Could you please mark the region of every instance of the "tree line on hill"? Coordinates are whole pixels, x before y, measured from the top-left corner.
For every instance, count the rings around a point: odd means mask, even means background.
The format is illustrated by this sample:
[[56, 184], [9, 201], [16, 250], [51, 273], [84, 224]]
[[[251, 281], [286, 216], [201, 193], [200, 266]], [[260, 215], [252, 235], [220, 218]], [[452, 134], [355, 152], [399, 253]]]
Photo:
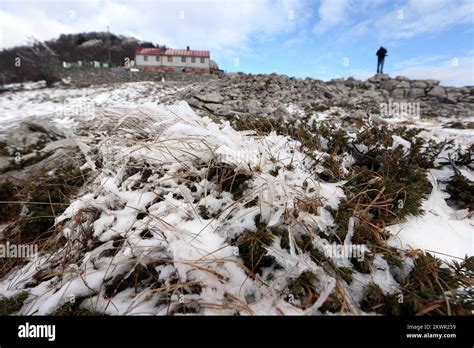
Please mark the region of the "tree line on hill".
[[100, 61], [105, 62], [109, 60], [109, 47], [110, 49], [110, 60], [113, 65], [123, 66], [126, 58], [132, 60], [135, 56], [135, 51], [137, 47], [165, 48], [167, 46], [140, 41], [134, 38], [103, 32], [88, 32], [90, 33], [63, 34], [58, 38], [42, 42], [33, 39], [26, 45], [0, 50], [0, 82], [4, 84], [43, 80], [49, 84], [53, 83], [59, 79], [57, 68], [61, 66], [63, 61], [69, 62], [86, 61]]

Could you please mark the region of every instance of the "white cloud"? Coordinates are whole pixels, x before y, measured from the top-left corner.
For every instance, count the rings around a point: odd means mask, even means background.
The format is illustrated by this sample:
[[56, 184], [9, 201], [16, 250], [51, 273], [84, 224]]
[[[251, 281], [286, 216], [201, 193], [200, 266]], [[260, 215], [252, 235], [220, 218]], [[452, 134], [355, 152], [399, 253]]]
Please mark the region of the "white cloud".
[[441, 85], [450, 86], [474, 86], [474, 58], [470, 57], [461, 57], [457, 59], [456, 63], [451, 59], [447, 60], [440, 64], [434, 65], [419, 65], [395, 71], [393, 75], [399, 75], [406, 76], [412, 79], [424, 79], [428, 78], [432, 79], [441, 80]]
[[380, 33], [383, 38], [406, 39], [426, 34], [440, 32], [450, 27], [460, 24], [473, 22], [474, 14], [474, 6], [472, 0], [408, 0], [405, 4], [398, 7], [397, 10], [386, 13], [379, 18], [375, 24], [375, 30]]
[[350, 4], [348, 0], [323, 0], [319, 8], [319, 14], [320, 20], [314, 28], [314, 32], [318, 33], [322, 33], [342, 22], [346, 18], [346, 14], [348, 7]]
[[[12, 14], [0, 11], [0, 33], [0, 48], [10, 47], [20, 44], [25, 44], [31, 38], [35, 38], [39, 40], [44, 40], [57, 35], [57, 33], [70, 33], [74, 31], [73, 27], [66, 25], [54, 20], [47, 18], [44, 13], [40, 12], [35, 14], [35, 20], [33, 21], [27, 17], [14, 16]], [[48, 25], [44, 27], [43, 23], [48, 20]]]
[[422, 56], [410, 58], [399, 62], [394, 63], [393, 65], [396, 70], [406, 69], [410, 69], [415, 68], [421, 66], [425, 66], [436, 63], [439, 63], [448, 59], [448, 56], [444, 55], [435, 55], [433, 56]]
[[[30, 2], [5, 0], [2, 13], [3, 21], [1, 29], [4, 39], [0, 44], [2, 48], [25, 43], [24, 33], [32, 32], [41, 40], [53, 38], [65, 32], [105, 31], [108, 24], [112, 32], [134, 36], [140, 39], [179, 48], [188, 45], [197, 49], [210, 49], [212, 54], [232, 56], [244, 54], [249, 51], [251, 37], [265, 37], [284, 32], [289, 32], [303, 24], [307, 17], [305, 9], [306, 2], [297, 0], [230, 0], [212, 1], [200, 0], [172, 1], [166, 0], [125, 2], [118, 0], [92, 1], [66, 1]], [[294, 12], [294, 18], [290, 20], [290, 11]], [[71, 11], [75, 13], [75, 18], [70, 18]]]
[[289, 49], [297, 47], [302, 45], [306, 43], [307, 42], [307, 38], [304, 36], [302, 35], [300, 35], [293, 38], [289, 39], [284, 42], [283, 43], [281, 47], [284, 49]]

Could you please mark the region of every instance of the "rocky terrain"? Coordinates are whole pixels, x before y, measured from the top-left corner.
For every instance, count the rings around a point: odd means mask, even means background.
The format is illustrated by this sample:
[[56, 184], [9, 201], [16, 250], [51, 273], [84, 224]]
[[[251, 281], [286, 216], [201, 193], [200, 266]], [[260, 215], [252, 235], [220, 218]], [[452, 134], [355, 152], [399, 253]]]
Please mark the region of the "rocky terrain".
[[[365, 81], [297, 79], [279, 75], [231, 74], [207, 81], [179, 81], [120, 83], [83, 87], [82, 82], [72, 80], [51, 88], [14, 86], [0, 95], [0, 243], [33, 244], [40, 248], [34, 259], [0, 258], [0, 308], [6, 314], [271, 314], [469, 314], [474, 309], [472, 287], [474, 266], [472, 244], [473, 235], [474, 87], [455, 88], [439, 86], [439, 81], [377, 75]], [[335, 251], [357, 245], [366, 258], [342, 257]], [[386, 109], [387, 104], [419, 104], [414, 108]]]
[[474, 86], [459, 88], [439, 86], [439, 80], [411, 80], [405, 77], [399, 76], [392, 78], [384, 74], [379, 74], [365, 81], [356, 80], [352, 78], [332, 80], [326, 83], [322, 81], [313, 79], [298, 79], [280, 75], [255, 75], [233, 74], [199, 87], [183, 96], [192, 107], [220, 116], [229, 117], [236, 115], [246, 115], [250, 116], [255, 114], [288, 116], [292, 113], [287, 106], [293, 104], [305, 112], [316, 111], [324, 111], [332, 107], [337, 106], [350, 110], [353, 117], [363, 118], [369, 113], [373, 115], [380, 115], [381, 103], [387, 103], [390, 98], [395, 102], [420, 102], [420, 112], [422, 117], [470, 117], [474, 116]]

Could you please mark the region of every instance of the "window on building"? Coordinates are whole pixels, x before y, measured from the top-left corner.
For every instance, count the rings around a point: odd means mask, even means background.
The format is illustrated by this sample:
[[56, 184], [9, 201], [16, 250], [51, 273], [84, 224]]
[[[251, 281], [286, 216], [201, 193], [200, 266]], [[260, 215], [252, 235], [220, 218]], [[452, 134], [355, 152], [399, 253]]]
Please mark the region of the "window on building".
[[144, 61], [148, 61], [148, 56], [145, 55], [144, 57]]
[[157, 61], [157, 63], [160, 59], [160, 57], [159, 56], [155, 56], [155, 61]]
[[186, 62], [186, 57], [184, 56], [181, 57], [181, 62], [184, 63]]
[[196, 58], [194, 57], [192, 57], [191, 60], [192, 63], [195, 63], [196, 62]]
[[172, 56], [168, 56], [168, 62], [172, 62], [173, 58], [172, 60], [173, 57]]
[[201, 57], [200, 60], [201, 63], [205, 63], [205, 58], [203, 57]]

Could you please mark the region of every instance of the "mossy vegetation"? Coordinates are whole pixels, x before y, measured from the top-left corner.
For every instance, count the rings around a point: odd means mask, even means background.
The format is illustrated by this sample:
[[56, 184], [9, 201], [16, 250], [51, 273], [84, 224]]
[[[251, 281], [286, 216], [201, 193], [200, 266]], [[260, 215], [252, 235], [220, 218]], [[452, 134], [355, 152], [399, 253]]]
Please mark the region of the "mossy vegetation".
[[39, 238], [47, 238], [52, 232], [51, 228], [53, 227], [56, 216], [60, 215], [68, 205], [69, 198], [82, 186], [85, 180], [85, 176], [76, 168], [67, 167], [65, 168], [60, 168], [56, 171], [56, 175], [52, 177], [41, 178], [39, 186], [31, 185], [22, 188], [22, 193], [27, 200], [26, 206], [27, 210], [27, 214], [21, 217], [19, 223], [20, 234], [22, 242], [31, 242]]
[[106, 283], [105, 288], [105, 295], [109, 298], [114, 296], [118, 293], [128, 288], [134, 288], [136, 291], [141, 288], [146, 286], [158, 288], [162, 283], [162, 281], [158, 279], [158, 273], [155, 269], [155, 265], [150, 263], [145, 266], [140, 264], [135, 265], [135, 266], [127, 275], [119, 274], [114, 277]]
[[474, 183], [459, 172], [459, 170], [455, 170], [454, 174], [447, 184], [446, 190], [450, 195], [449, 202], [461, 209], [468, 209], [473, 212], [474, 208]]
[[[0, 182], [0, 212], [4, 222], [10, 222], [8, 228], [4, 230], [2, 238], [0, 242], [4, 243], [7, 241], [13, 244], [36, 244], [40, 250], [49, 249], [54, 246], [49, 243], [50, 237], [54, 236], [55, 229], [53, 228], [56, 216], [60, 215], [68, 205], [69, 199], [75, 195], [79, 189], [85, 183], [87, 176], [76, 167], [69, 166], [56, 168], [54, 175], [42, 173], [24, 182], [17, 181], [13, 182], [7, 181]], [[5, 259], [0, 261], [0, 276], [7, 274], [12, 268], [25, 262], [25, 260], [19, 259]]]
[[18, 203], [12, 203], [17, 200], [17, 196], [19, 188], [16, 185], [9, 181], [4, 182], [0, 183], [0, 201], [3, 203], [0, 203], [0, 216], [2, 216], [2, 221], [7, 222], [11, 220], [16, 217], [20, 213], [21, 207]]
[[[436, 167], [439, 163], [437, 157], [448, 144], [427, 141], [419, 137], [419, 129], [391, 128], [383, 124], [367, 124], [353, 134], [337, 124], [319, 123], [308, 117], [289, 120], [256, 117], [251, 119], [238, 119], [233, 122], [238, 130], [252, 130], [259, 134], [277, 133], [299, 141], [299, 148], [307, 157], [303, 160], [310, 170], [296, 183], [297, 192], [278, 223], [271, 227], [259, 213], [254, 219], [255, 227], [249, 226], [227, 242], [238, 249], [238, 257], [249, 277], [262, 282], [275, 280], [283, 266], [267, 251], [271, 245], [306, 258], [308, 265], [317, 265], [318, 277], [322, 272], [338, 281], [333, 290], [319, 310], [323, 313], [346, 313], [359, 305], [363, 311], [387, 315], [448, 314], [469, 314], [472, 307], [473, 258], [447, 266], [433, 256], [407, 252], [387, 245], [389, 234], [386, 227], [423, 214], [422, 202], [433, 189], [427, 177], [428, 169]], [[71, 169], [50, 179], [46, 177], [39, 178], [40, 185], [0, 186], [0, 196], [6, 201], [18, 200], [25, 203], [1, 206], [5, 215], [18, 220], [15, 233], [5, 235], [26, 242], [36, 242], [54, 235], [54, 217], [60, 214], [85, 180], [83, 174]], [[183, 169], [177, 173], [179, 184], [185, 184], [194, 195], [191, 199], [198, 215], [204, 219], [221, 218], [226, 208], [205, 201], [201, 181], [205, 181], [218, 199], [232, 197], [236, 207], [254, 215], [259, 206], [259, 197], [240, 203], [249, 192], [255, 172], [247, 172], [220, 160], [202, 163], [197, 160], [196, 170], [190, 173]], [[160, 279], [159, 267], [167, 262], [160, 259], [161, 263], [133, 264], [113, 277], [104, 280], [104, 295], [110, 299], [125, 290], [135, 289], [135, 294], [149, 288], [159, 294], [156, 305], [168, 305], [168, 314], [199, 313], [206, 303], [197, 301], [192, 295], [185, 302], [175, 301], [176, 296], [201, 294], [200, 284], [192, 285], [179, 277], [168, 273], [167, 279]], [[279, 292], [287, 301], [303, 310], [310, 308], [319, 299], [324, 279], [318, 279], [314, 269], [295, 276], [282, 277], [286, 282]], [[400, 289], [387, 295], [374, 281], [365, 286], [360, 303], [351, 303], [347, 289], [375, 271], [375, 255], [381, 255], [388, 265], [389, 270]], [[341, 247], [353, 221], [352, 244], [365, 245], [364, 258], [349, 258], [349, 262], [339, 263], [323, 249], [322, 238]], [[82, 235], [86, 236], [82, 252], [100, 244], [93, 236], [92, 223], [101, 215], [98, 209], [89, 207], [78, 212], [73, 219]], [[472, 184], [458, 172], [445, 187], [457, 205], [472, 209]], [[317, 194], [315, 186], [308, 189], [309, 183], [339, 183], [345, 194], [336, 209], [330, 208], [324, 196]], [[157, 173], [147, 165], [131, 163], [123, 176], [128, 177], [140, 173], [140, 178], [129, 189], [145, 189], [149, 178]], [[74, 303], [67, 303], [52, 314], [56, 315], [96, 315], [97, 313], [82, 308], [80, 300]], [[328, 210], [334, 219], [334, 224], [326, 228], [327, 219], [321, 224], [305, 224], [300, 213], [323, 218], [321, 208]], [[285, 177], [289, 170], [299, 174], [295, 163], [277, 165], [276, 159], [270, 166], [269, 175]], [[108, 247], [100, 253], [99, 258], [112, 257], [121, 251], [125, 239], [121, 237], [111, 241]], [[146, 209], [155, 202], [136, 212], [136, 219], [144, 222], [153, 214]], [[148, 226], [138, 233], [141, 239], [155, 238], [154, 228]], [[456, 165], [466, 165], [468, 154], [464, 153], [451, 161]], [[51, 273], [46, 272], [37, 276], [37, 283], [50, 279]], [[171, 193], [175, 200], [184, 200], [185, 195], [177, 190]], [[406, 267], [412, 260], [415, 266], [411, 269]], [[212, 276], [224, 278], [218, 271]], [[394, 140], [398, 140], [399, 145], [394, 147]]]
[[338, 182], [344, 179], [342, 168], [342, 160], [336, 156], [327, 156], [320, 162], [324, 169], [322, 173], [318, 173], [318, 177], [324, 181], [333, 183]]
[[25, 301], [28, 297], [28, 293], [26, 292], [22, 292], [12, 297], [0, 297], [0, 315], [3, 316], [7, 315], [11, 315], [19, 311], [22, 307]]
[[[415, 265], [408, 276], [402, 276], [407, 256], [406, 252], [387, 245], [388, 233], [385, 227], [405, 221], [409, 216], [419, 216], [423, 214], [422, 204], [433, 189], [428, 177], [428, 169], [439, 167], [439, 155], [453, 145], [451, 141], [437, 142], [419, 137], [420, 129], [401, 127], [389, 127], [383, 123], [361, 124], [361, 128], [353, 138], [343, 129], [328, 123], [311, 123], [307, 116], [295, 121], [268, 119], [236, 120], [235, 125], [237, 129], [253, 130], [260, 135], [273, 131], [301, 142], [301, 151], [324, 169], [317, 174], [317, 180], [328, 182], [346, 182], [343, 186], [345, 196], [336, 210], [326, 207], [336, 221], [332, 231], [321, 231], [330, 243], [342, 244], [347, 234], [350, 218], [356, 218], [351, 243], [365, 245], [367, 249], [362, 260], [351, 258], [353, 268], [335, 267], [322, 251], [315, 247], [309, 235], [300, 235], [294, 240], [300, 250], [309, 254], [314, 262], [331, 266], [335, 271], [338, 278], [351, 284], [354, 272], [369, 274], [373, 271], [373, 260], [376, 253], [383, 256], [400, 287], [400, 293], [386, 294], [373, 282], [366, 286], [361, 304], [362, 310], [386, 315], [447, 314], [471, 314], [472, 294], [467, 289], [472, 288], [472, 273], [466, 273], [470, 260], [449, 268], [438, 259], [428, 254], [415, 257]], [[272, 243], [272, 236], [280, 237], [280, 247], [289, 250], [288, 232], [284, 229], [269, 229], [258, 223], [256, 231], [246, 231], [241, 238], [243, 245], [241, 254], [250, 269], [260, 268], [266, 254], [263, 246]], [[457, 170], [445, 188], [451, 196], [450, 201], [458, 207], [472, 210], [474, 193], [472, 183]], [[311, 282], [303, 275], [292, 283], [299, 305], [304, 302], [306, 307], [310, 302], [305, 302], [314, 289]], [[471, 167], [473, 162], [474, 145], [467, 149], [460, 151], [457, 157], [450, 159], [453, 165]], [[335, 311], [341, 309], [337, 294], [332, 294], [322, 307], [322, 311]], [[342, 168], [344, 156], [352, 156], [354, 162], [348, 167]], [[397, 146], [393, 145], [398, 136], [404, 140]], [[280, 168], [276, 168], [270, 173], [276, 177]], [[321, 151], [328, 155], [321, 156]]]
[[[409, 275], [400, 282], [400, 291], [390, 294], [386, 294], [375, 284], [371, 283], [364, 288], [364, 298], [361, 304], [361, 308], [366, 311], [387, 315], [471, 315], [474, 308], [472, 293], [472, 271], [469, 272], [470, 258], [461, 263], [456, 263], [449, 268], [444, 266], [442, 261], [427, 253], [421, 255], [414, 260], [414, 266]], [[460, 296], [459, 288], [463, 289]]]
[[[423, 214], [422, 203], [433, 188], [428, 180], [426, 170], [434, 160], [423, 150], [425, 144], [415, 136], [416, 132], [403, 129], [391, 130], [383, 126], [372, 126], [358, 133], [352, 146], [351, 154], [355, 160], [350, 172], [346, 177], [346, 182], [343, 187], [346, 195], [338, 209], [333, 215], [336, 221], [336, 233], [340, 242], [346, 236], [350, 217], [356, 217], [357, 221], [352, 242], [358, 244], [369, 244], [383, 246], [389, 235], [385, 230], [386, 226], [404, 221], [409, 215], [417, 216]], [[401, 147], [392, 148], [393, 136], [400, 134], [406, 137], [411, 136], [412, 146], [408, 150]], [[366, 151], [357, 150], [361, 145], [365, 146]]]
[[[49, 155], [45, 153], [35, 152], [31, 152], [28, 156], [20, 157], [17, 161], [14, 157], [10, 157], [9, 165], [8, 165], [0, 170], [0, 174], [9, 173], [7, 172], [13, 171], [20, 170], [40, 162], [48, 157]], [[8, 156], [8, 154], [5, 155]]]
[[288, 288], [289, 290], [289, 296], [288, 298], [291, 304], [295, 301], [297, 306], [303, 309], [307, 309], [317, 301], [318, 295], [317, 287], [318, 279], [316, 275], [312, 272], [306, 271], [301, 274], [295, 279], [291, 282]]
[[239, 254], [242, 259], [245, 266], [253, 273], [261, 274], [261, 268], [270, 266], [273, 262], [273, 258], [267, 255], [267, 251], [264, 247], [273, 244], [274, 236], [268, 228], [265, 222], [261, 220], [261, 216], [257, 215], [255, 218], [256, 231], [247, 230], [236, 240], [236, 244], [239, 249]]
[[73, 301], [69, 301], [64, 304], [53, 312], [50, 314], [53, 316], [104, 316], [105, 314], [92, 310], [83, 308], [79, 305], [86, 299], [84, 298], [80, 298]]
[[214, 182], [219, 186], [222, 191], [227, 191], [233, 194], [235, 201], [242, 197], [243, 194], [248, 187], [248, 183], [247, 181], [251, 179], [251, 175], [246, 173], [240, 172], [233, 166], [228, 164], [222, 163], [211, 162], [208, 169], [207, 174], [207, 180]]
[[0, 141], [0, 156], [10, 156], [10, 152], [8, 150], [7, 144], [4, 142]]

